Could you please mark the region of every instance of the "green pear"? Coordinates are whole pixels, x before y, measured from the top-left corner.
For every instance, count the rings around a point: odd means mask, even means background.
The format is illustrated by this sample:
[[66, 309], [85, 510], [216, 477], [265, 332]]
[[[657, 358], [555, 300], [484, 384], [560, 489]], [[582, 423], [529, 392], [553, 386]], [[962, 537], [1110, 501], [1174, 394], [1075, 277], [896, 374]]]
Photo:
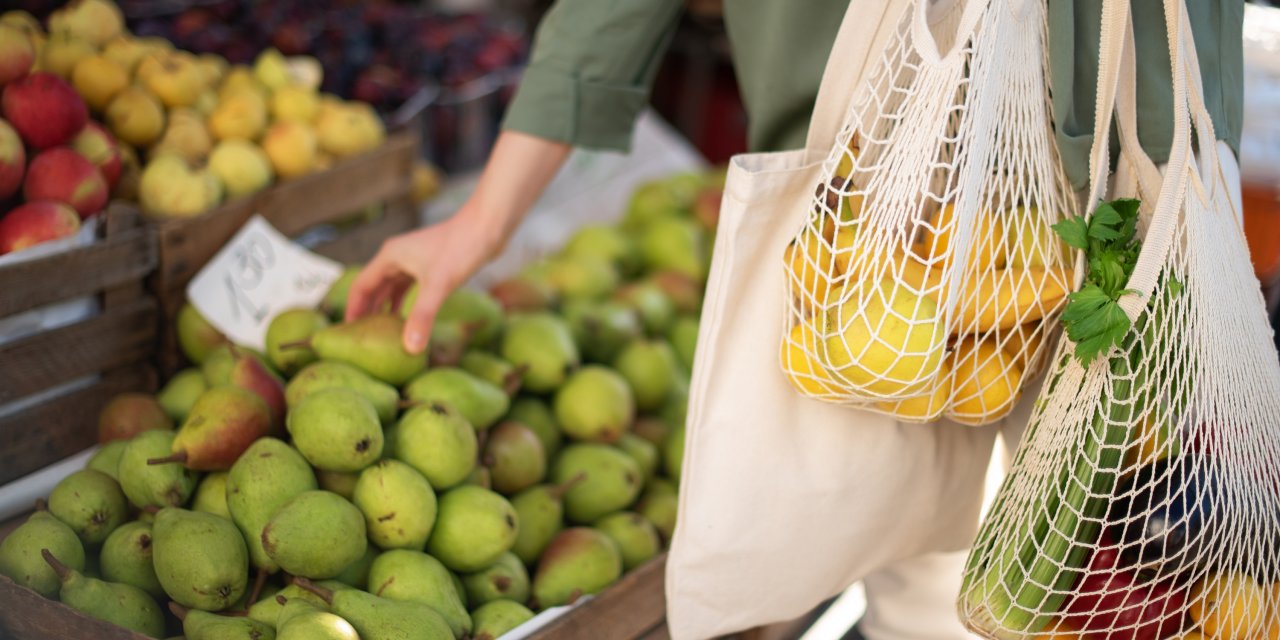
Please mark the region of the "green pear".
[[516, 511], [520, 525], [516, 540], [511, 551], [527, 565], [533, 565], [546, 546], [564, 526], [564, 513], [563, 496], [569, 489], [585, 480], [585, 473], [559, 485], [546, 484], [533, 487], [519, 493], [511, 499], [511, 504]]
[[396, 458], [418, 470], [436, 491], [450, 488], [464, 481], [475, 467], [478, 448], [476, 432], [466, 420], [450, 405], [439, 402], [413, 408], [403, 416], [396, 431], [396, 440], [393, 446]]
[[582, 527], [564, 529], [550, 543], [539, 559], [532, 586], [533, 596], [540, 607], [551, 607], [567, 604], [579, 596], [595, 594], [612, 584], [623, 574], [623, 564], [621, 554], [616, 544], [606, 535], [594, 529]]
[[593, 527], [614, 541], [620, 551], [623, 563], [624, 571], [629, 571], [653, 558], [661, 552], [662, 544], [659, 534], [653, 524], [635, 512], [620, 512], [601, 518]]
[[687, 374], [692, 372], [694, 358], [699, 330], [699, 320], [697, 316], [680, 316], [670, 329], [667, 336], [679, 361]]
[[319, 310], [335, 322], [341, 322], [345, 314], [350, 287], [361, 271], [362, 265], [357, 264], [345, 267], [341, 275], [334, 282], [327, 291], [319, 306]]
[[124, 524], [111, 533], [103, 544], [99, 558], [101, 575], [105, 580], [131, 585], [144, 591], [157, 598], [164, 598], [165, 594], [156, 575], [153, 560], [153, 545], [152, 528], [149, 524], [135, 521]]
[[509, 600], [497, 600], [486, 603], [472, 611], [473, 627], [472, 640], [495, 640], [533, 618], [535, 614], [522, 604]]
[[531, 429], [519, 422], [505, 421], [492, 429], [486, 439], [481, 459], [490, 474], [492, 488], [503, 495], [511, 495], [542, 481], [546, 473], [547, 457], [541, 441]]
[[599, 365], [588, 365], [573, 373], [556, 393], [554, 401], [555, 416], [564, 433], [571, 438], [582, 441], [597, 442], [616, 442], [629, 428], [634, 418], [635, 402], [627, 381], [615, 371]]
[[641, 232], [638, 243], [645, 267], [649, 270], [671, 269], [699, 281], [704, 281], [706, 267], [704, 230], [693, 220], [673, 218], [666, 218], [654, 221]]
[[584, 359], [595, 362], [612, 362], [623, 346], [643, 335], [644, 329], [636, 311], [620, 302], [607, 300], [603, 301], [576, 299], [565, 303], [562, 313], [569, 326], [575, 341]]
[[352, 502], [363, 512], [369, 539], [383, 549], [423, 549], [436, 521], [437, 505], [435, 494], [427, 479], [414, 468], [400, 461], [383, 459], [361, 472], [353, 491]]
[[454, 640], [455, 635], [445, 618], [428, 605], [412, 601], [398, 601], [380, 597], [358, 590], [332, 590], [312, 584], [309, 580], [303, 578], [295, 580], [299, 585], [312, 591], [324, 599], [333, 613], [347, 620], [364, 640]]
[[151, 459], [166, 458], [172, 454], [177, 433], [168, 431], [146, 431], [134, 437], [121, 455], [118, 471], [119, 484], [129, 501], [137, 507], [174, 507], [184, 505], [195, 489], [197, 478], [194, 472], [178, 464], [148, 464]]
[[654, 525], [665, 541], [670, 541], [674, 532], [678, 510], [678, 492], [676, 486], [669, 481], [661, 478], [657, 478], [649, 482], [641, 498], [635, 507], [635, 511]]
[[274, 640], [276, 636], [275, 629], [271, 626], [244, 616], [219, 615], [199, 610], [188, 610], [172, 603], [169, 607], [182, 622], [184, 636], [188, 640]]
[[102, 443], [117, 440], [128, 440], [138, 433], [148, 430], [172, 430], [175, 424], [156, 399], [150, 394], [134, 392], [128, 392], [115, 395], [100, 411], [98, 417], [98, 441]]
[[551, 259], [547, 265], [547, 280], [562, 299], [599, 299], [607, 296], [617, 288], [621, 280], [617, 269], [613, 263], [599, 256], [578, 254], [579, 255], [562, 255]]
[[556, 292], [541, 274], [523, 273], [496, 283], [490, 287], [489, 292], [500, 304], [507, 313], [533, 312], [550, 310], [556, 303]]
[[347, 388], [365, 397], [375, 408], [383, 425], [393, 423], [398, 412], [400, 399], [398, 390], [394, 387], [373, 378], [356, 368], [336, 362], [321, 361], [307, 366], [300, 371], [290, 380], [285, 390], [287, 406], [292, 410], [306, 397], [317, 391], [337, 387]]
[[465, 586], [457, 573], [449, 572], [452, 584], [460, 602], [469, 607]]
[[179, 310], [176, 320], [176, 332], [180, 348], [191, 362], [198, 365], [203, 363], [213, 349], [226, 342], [226, 337], [210, 324], [191, 304], [187, 303]]
[[200, 367], [205, 379], [206, 384], [210, 387], [232, 384], [232, 374], [237, 362], [244, 358], [251, 358], [269, 371], [274, 372], [265, 356], [247, 347], [227, 342], [214, 348]]
[[199, 398], [173, 440], [171, 454], [150, 459], [148, 464], [179, 463], [189, 469], [203, 471], [227, 470], [251, 443], [272, 431], [272, 417], [268, 406], [258, 394], [240, 387], [229, 385], [213, 386]]
[[271, 518], [261, 533], [262, 545], [268, 555], [282, 569], [292, 575], [320, 579], [337, 576], [347, 567], [364, 555], [367, 545], [364, 517], [358, 509], [340, 496], [327, 491], [313, 490], [299, 494], [283, 505]]
[[272, 433], [282, 434], [287, 410], [283, 380], [265, 364], [255, 358], [238, 351], [228, 380], [229, 384], [249, 391], [259, 396], [267, 406], [271, 417]]
[[472, 350], [465, 353], [459, 363], [459, 367], [474, 376], [502, 390], [510, 397], [518, 392], [522, 382], [523, 370], [494, 354], [484, 351]]
[[219, 471], [206, 474], [197, 486], [189, 508], [195, 511], [210, 513], [228, 519], [232, 519], [227, 503], [227, 492], [226, 488], [228, 472]]
[[379, 553], [377, 547], [371, 544], [366, 547], [366, 553], [359, 559], [349, 565], [339, 574], [332, 579], [358, 589], [365, 589], [368, 584], [369, 572], [373, 562]]
[[428, 605], [443, 617], [449, 625], [455, 637], [461, 638], [471, 631], [471, 621], [466, 608], [454, 589], [448, 569], [436, 559], [420, 551], [402, 549], [386, 551], [378, 556], [371, 567], [369, 577], [370, 593], [389, 600], [419, 602]]
[[[296, 584], [288, 584], [275, 593], [268, 594], [264, 589], [264, 595], [249, 607], [247, 613], [248, 617], [278, 629], [280, 616], [286, 602], [306, 601], [317, 607], [327, 607], [326, 602], [320, 597]], [[330, 590], [349, 590], [355, 587], [333, 580], [324, 580], [316, 584]]]
[[688, 381], [686, 377], [677, 378], [667, 399], [656, 416], [663, 420], [672, 428], [683, 427], [686, 422], [688, 397]]
[[349, 323], [334, 325], [316, 331], [308, 342], [308, 346], [322, 359], [344, 363], [361, 370], [379, 380], [395, 386], [403, 385], [426, 367], [426, 354], [411, 354], [404, 350], [402, 339], [404, 321], [395, 315], [383, 314], [366, 316]]
[[633, 342], [620, 353], [613, 364], [614, 369], [623, 377], [630, 388], [635, 401], [635, 407], [644, 412], [651, 412], [660, 408], [666, 400], [671, 391], [675, 379], [682, 374], [675, 352], [665, 340], [654, 339]]
[[157, 577], [164, 590], [173, 600], [186, 607], [212, 612], [224, 610], [238, 601], [246, 591], [248, 580], [248, 552], [242, 534], [231, 521], [209, 514], [177, 508], [164, 508], [156, 515], [152, 530], [152, 557]]
[[298, 451], [281, 440], [267, 437], [256, 441], [234, 464], [228, 474], [224, 493], [230, 517], [244, 536], [253, 566], [269, 574], [280, 569], [263, 547], [263, 531], [278, 510], [298, 495], [317, 489], [317, 482], [311, 467]]
[[614, 265], [621, 274], [632, 277], [640, 270], [640, 256], [636, 247], [630, 236], [618, 228], [604, 225], [589, 225], [580, 228], [570, 237], [563, 250], [564, 254], [570, 256], [590, 256], [608, 261]]
[[684, 425], [672, 430], [663, 448], [663, 454], [664, 466], [668, 475], [676, 482], [680, 482], [686, 431]]
[[318, 609], [311, 611], [304, 612], [292, 617], [285, 623], [280, 625], [276, 635], [276, 640], [360, 640], [360, 636], [352, 625], [344, 619], [332, 613]]
[[477, 326], [459, 321], [436, 321], [432, 326], [431, 333], [427, 350], [429, 367], [453, 367], [458, 365], [471, 343], [474, 330]]
[[[320, 489], [335, 493], [349, 500], [353, 498], [356, 483], [359, 477], [359, 473], [351, 472], [339, 472], [316, 469], [315, 473]], [[384, 440], [383, 456], [387, 455], [389, 446], [388, 442]], [[389, 433], [383, 437], [390, 437]]]
[[86, 464], [86, 468], [102, 472], [118, 481], [119, 462], [124, 450], [129, 442], [125, 440], [116, 440], [99, 445], [98, 449]]
[[517, 602], [525, 602], [530, 596], [530, 581], [524, 563], [511, 552], [502, 555], [495, 564], [483, 570], [462, 576], [462, 580], [466, 589], [468, 602], [475, 607], [500, 599], [505, 599]]
[[459, 368], [444, 367], [430, 369], [414, 379], [404, 387], [404, 396], [411, 401], [422, 404], [437, 402], [447, 403], [459, 411], [476, 430], [486, 430], [508, 411], [510, 400], [504, 390]]
[[651, 336], [665, 335], [676, 318], [676, 305], [660, 286], [650, 281], [640, 281], [628, 285], [618, 290], [614, 295], [614, 299], [637, 314], [646, 333]]
[[308, 347], [298, 348], [281, 348], [285, 344], [310, 340], [314, 333], [329, 326], [328, 318], [319, 311], [307, 309], [289, 309], [274, 317], [268, 326], [265, 338], [268, 359], [276, 369], [287, 376], [291, 376], [318, 359], [317, 355]]
[[501, 355], [516, 366], [527, 366], [523, 379], [523, 388], [534, 393], [546, 393], [554, 390], [561, 385], [570, 372], [578, 367], [580, 359], [576, 344], [566, 323], [557, 316], [543, 312], [510, 317], [501, 342]]
[[91, 469], [83, 469], [69, 475], [56, 485], [48, 499], [48, 511], [69, 526], [80, 538], [85, 545], [94, 546], [101, 544], [113, 530], [128, 519], [128, 503], [118, 483], [110, 475]]
[[157, 394], [156, 399], [175, 424], [181, 424], [186, 418], [195, 402], [209, 388], [203, 373], [199, 368], [187, 368], [174, 375]]
[[660, 466], [662, 453], [659, 447], [646, 439], [634, 433], [627, 433], [617, 442], [615, 446], [632, 458], [640, 469], [646, 480], [655, 476]]
[[483, 466], [476, 466], [463, 484], [477, 486], [489, 490], [493, 490], [492, 476], [488, 468]]
[[[502, 331], [505, 317], [502, 307], [496, 299], [482, 291], [465, 287], [454, 290], [442, 303], [436, 315], [436, 322], [458, 322], [472, 327], [469, 342], [471, 346], [484, 347], [493, 344]], [[402, 312], [407, 313], [407, 307], [402, 307]]]
[[670, 433], [671, 429], [669, 425], [662, 419], [650, 416], [639, 416], [633, 424], [632, 429], [633, 434], [649, 442], [659, 449], [659, 456], [661, 455], [660, 450], [664, 445]]
[[288, 413], [287, 428], [295, 446], [312, 466], [329, 471], [356, 472], [370, 465], [382, 455], [383, 433], [375, 408], [362, 395], [345, 388], [336, 387], [313, 392]]
[[506, 417], [509, 420], [521, 423], [530, 428], [540, 438], [549, 461], [556, 456], [563, 443], [563, 435], [560, 427], [557, 423], [552, 409], [541, 399], [526, 396], [517, 398], [513, 401]]
[[476, 486], [465, 485], [448, 491], [439, 498], [437, 520], [426, 550], [452, 570], [462, 572], [477, 571], [492, 565], [504, 553], [510, 550], [515, 540], [519, 525], [517, 514], [509, 502], [497, 493]]
[[584, 480], [571, 488], [564, 496], [566, 514], [569, 520], [581, 523], [590, 523], [607, 514], [624, 509], [633, 503], [642, 489], [644, 477], [639, 467], [631, 457], [616, 448], [601, 444], [573, 444], [563, 450], [553, 465], [552, 482], [563, 483], [580, 474], [585, 476]]
[[650, 181], [640, 185], [633, 193], [622, 222], [622, 227], [625, 231], [633, 232], [645, 229], [655, 222], [671, 218], [682, 218], [690, 213], [698, 190], [705, 180], [700, 173], [684, 173], [662, 179]]
[[59, 598], [62, 603], [87, 615], [154, 638], [159, 638], [164, 632], [164, 617], [155, 600], [145, 592], [135, 587], [125, 584], [109, 582], [86, 576], [59, 561], [48, 549], [42, 549], [42, 556], [58, 577], [60, 583]]
[[40, 510], [33, 514], [29, 518], [0, 541], [0, 573], [22, 586], [30, 588], [47, 598], [53, 598], [58, 594], [60, 583], [58, 576], [43, 558], [42, 550], [47, 549], [67, 566], [80, 571], [85, 568], [86, 554], [79, 538], [71, 528], [46, 511]]

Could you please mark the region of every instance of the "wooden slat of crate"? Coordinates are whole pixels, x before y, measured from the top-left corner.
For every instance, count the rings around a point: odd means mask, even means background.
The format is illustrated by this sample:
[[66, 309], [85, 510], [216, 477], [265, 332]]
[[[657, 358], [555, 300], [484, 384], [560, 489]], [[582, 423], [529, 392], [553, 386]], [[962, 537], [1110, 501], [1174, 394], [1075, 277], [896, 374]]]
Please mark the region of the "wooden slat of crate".
[[16, 264], [0, 270], [0, 317], [52, 303], [95, 293], [132, 281], [141, 281], [156, 265], [155, 236], [143, 228], [135, 228], [81, 249]]
[[665, 612], [664, 578], [666, 557], [665, 553], [632, 571], [592, 599], [552, 622], [531, 636], [531, 640], [598, 640], [606, 637], [612, 640], [633, 640], [644, 637], [664, 622]]
[[146, 636], [94, 619], [56, 601], [45, 599], [33, 591], [19, 586], [6, 577], [0, 575], [0, 637], [12, 640], [92, 639], [97, 640], [147, 640]]

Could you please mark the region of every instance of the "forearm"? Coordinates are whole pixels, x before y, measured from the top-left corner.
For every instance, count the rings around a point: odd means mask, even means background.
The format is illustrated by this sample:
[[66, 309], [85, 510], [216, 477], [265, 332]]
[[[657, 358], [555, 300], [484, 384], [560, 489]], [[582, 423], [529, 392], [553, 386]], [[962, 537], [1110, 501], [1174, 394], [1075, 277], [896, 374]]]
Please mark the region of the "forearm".
[[515, 229], [555, 176], [571, 152], [571, 145], [514, 131], [503, 131], [497, 140], [474, 193], [458, 215], [482, 237], [476, 238], [485, 245], [487, 257], [492, 258], [501, 252]]

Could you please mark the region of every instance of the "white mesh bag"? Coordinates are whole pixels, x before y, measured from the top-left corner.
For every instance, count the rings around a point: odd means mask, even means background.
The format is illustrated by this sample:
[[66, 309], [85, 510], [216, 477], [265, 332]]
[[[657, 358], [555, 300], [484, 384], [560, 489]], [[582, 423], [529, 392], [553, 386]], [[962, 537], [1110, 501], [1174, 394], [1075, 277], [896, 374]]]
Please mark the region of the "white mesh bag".
[[1031, 0], [968, 0], [951, 18], [928, 24], [925, 0], [914, 0], [853, 103], [824, 167], [806, 221], [784, 253], [789, 298], [780, 362], [798, 393], [825, 401], [860, 406], [910, 422], [932, 422], [944, 415], [963, 424], [992, 423], [1012, 410], [1026, 381], [1033, 379], [1072, 281], [1068, 253], [1049, 227], [1076, 210], [1053, 140], [1049, 107], [1044, 3]]
[[[1065, 332], [1024, 439], [971, 552], [957, 604], [967, 627], [989, 638], [1131, 639], [1204, 638], [1263, 640], [1280, 637], [1280, 367], [1237, 213], [1233, 208], [1213, 127], [1203, 103], [1198, 64], [1182, 0], [1164, 1], [1174, 86], [1174, 143], [1163, 175], [1141, 149], [1136, 136], [1133, 42], [1128, 1], [1106, 0], [1103, 5], [1102, 41], [1089, 206], [1098, 205], [1107, 183], [1109, 129], [1114, 107], [1122, 148], [1120, 173], [1138, 177], [1130, 188], [1140, 201], [1100, 207], [1089, 222], [1088, 273], [1063, 315]], [[1105, 289], [1110, 261], [1095, 259], [1111, 240], [1094, 235], [1093, 224], [1107, 211], [1135, 210], [1136, 258], [1113, 304], [1084, 309], [1090, 285]], [[1114, 335], [1097, 341], [1099, 325]]]

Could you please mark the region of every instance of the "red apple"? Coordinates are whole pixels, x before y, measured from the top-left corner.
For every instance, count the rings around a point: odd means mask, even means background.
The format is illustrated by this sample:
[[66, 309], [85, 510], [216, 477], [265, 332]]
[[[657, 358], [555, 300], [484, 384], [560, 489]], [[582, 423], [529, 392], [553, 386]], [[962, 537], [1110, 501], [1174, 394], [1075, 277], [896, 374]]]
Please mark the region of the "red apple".
[[73, 235], [80, 227], [80, 219], [72, 208], [60, 203], [48, 201], [38, 201], [27, 203], [14, 209], [0, 219], [0, 255], [21, 250], [37, 244]]
[[50, 200], [68, 204], [77, 211], [82, 218], [86, 218], [98, 212], [105, 206], [109, 194], [106, 182], [96, 165], [70, 147], [56, 147], [43, 151], [31, 161], [23, 186], [23, 194], [26, 201]]
[[25, 32], [13, 25], [0, 23], [0, 85], [5, 85], [27, 74], [32, 67], [35, 57], [35, 52], [33, 44]]
[[88, 111], [85, 102], [67, 82], [50, 73], [35, 73], [7, 85], [0, 100], [4, 116], [30, 146], [41, 149], [62, 145], [71, 141], [84, 126], [88, 118]]
[[0, 119], [0, 200], [4, 200], [16, 193], [21, 184], [25, 169], [26, 156], [22, 141], [16, 131], [7, 121]]
[[[122, 168], [122, 156], [117, 142], [113, 135], [98, 123], [90, 121], [71, 143], [72, 148], [97, 166], [106, 182], [109, 191], [114, 189], [120, 176]], [[0, 150], [0, 163], [4, 152]], [[0, 149], [4, 147], [0, 143]]]

